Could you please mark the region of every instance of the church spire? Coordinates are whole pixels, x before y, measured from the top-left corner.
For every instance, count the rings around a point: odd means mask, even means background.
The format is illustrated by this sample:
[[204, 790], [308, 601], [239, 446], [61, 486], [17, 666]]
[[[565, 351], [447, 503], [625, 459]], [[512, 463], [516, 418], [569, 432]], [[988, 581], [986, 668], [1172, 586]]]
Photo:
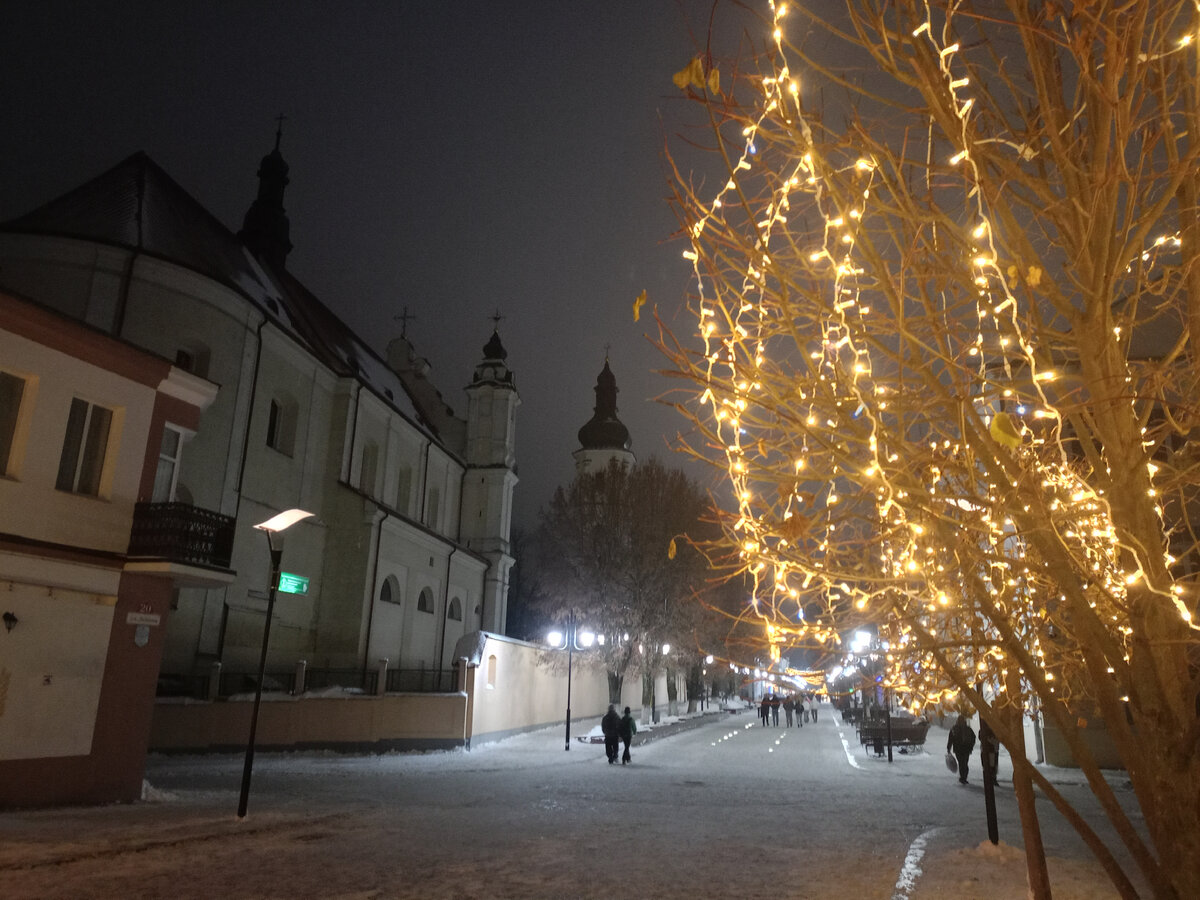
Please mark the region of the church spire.
[[292, 247], [289, 237], [290, 225], [283, 206], [283, 195], [289, 180], [288, 176], [289, 168], [280, 151], [282, 132], [282, 122], [285, 117], [281, 115], [277, 119], [278, 124], [274, 149], [262, 159], [258, 172], [259, 181], [258, 194], [246, 214], [239, 236], [250, 250], [264, 261], [281, 270], [285, 267], [286, 258]]
[[599, 375], [594, 390], [596, 399], [592, 418], [579, 429], [578, 437], [581, 447], [573, 454], [579, 473], [601, 470], [610, 460], [615, 459], [626, 465], [634, 463], [636, 459], [631, 449], [632, 443], [628, 429], [617, 416], [617, 397], [618, 389], [606, 355], [603, 369]]

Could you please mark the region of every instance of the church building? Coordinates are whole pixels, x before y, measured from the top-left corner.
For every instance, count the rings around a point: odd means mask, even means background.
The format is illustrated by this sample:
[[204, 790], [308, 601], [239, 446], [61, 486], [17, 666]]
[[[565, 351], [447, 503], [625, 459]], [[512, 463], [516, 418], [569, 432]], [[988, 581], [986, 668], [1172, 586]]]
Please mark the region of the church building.
[[[231, 558], [216, 566], [218, 578], [177, 583], [165, 614], [159, 694], [208, 697], [252, 689], [262, 641], [270, 568], [268, 541], [254, 526], [291, 507], [314, 515], [285, 533], [282, 565], [296, 593], [279, 593], [271, 633], [268, 686], [295, 688], [302, 672], [310, 689], [338, 685], [375, 691], [450, 690], [453, 648], [462, 635], [479, 630], [505, 632], [512, 498], [516, 483], [515, 414], [520, 401], [499, 333], [481, 330], [479, 362], [466, 389], [466, 414], [457, 415], [429, 379], [429, 366], [404, 335], [379, 354], [290, 273], [286, 264], [292, 249], [283, 198], [290, 175], [276, 136], [275, 147], [260, 163], [258, 192], [238, 233], [228, 229], [146, 155], [138, 152], [92, 180], [0, 227], [0, 287], [218, 387], [195, 428], [171, 430], [160, 451], [170, 477], [143, 480], [138, 507], [160, 514], [149, 522], [213, 517], [229, 524]], [[70, 522], [56, 534], [41, 534], [42, 548], [71, 552]], [[93, 401], [94, 385], [82, 382], [71, 387], [83, 403]], [[58, 454], [62, 439], [27, 451]]]

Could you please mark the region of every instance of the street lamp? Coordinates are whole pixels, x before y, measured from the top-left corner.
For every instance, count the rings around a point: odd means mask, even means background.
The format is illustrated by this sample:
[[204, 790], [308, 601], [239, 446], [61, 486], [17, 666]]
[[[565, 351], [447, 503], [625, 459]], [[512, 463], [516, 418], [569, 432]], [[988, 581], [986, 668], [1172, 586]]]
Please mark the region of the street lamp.
[[278, 534], [300, 521], [313, 517], [313, 513], [298, 509], [289, 509], [253, 527], [266, 533], [270, 552], [270, 580], [257, 684], [246, 750], [237, 816], [240, 820], [246, 816], [254, 755], [256, 732], [268, 651], [268, 646], [273, 610], [281, 569], [282, 541]]
[[574, 611], [570, 611], [568, 619], [567, 629], [565, 633], [556, 630], [548, 633], [547, 638], [550, 645], [557, 649], [567, 648], [568, 654], [567, 698], [565, 726], [565, 750], [570, 751], [571, 697], [571, 689], [573, 654], [574, 649], [589, 649], [596, 640], [596, 635], [589, 630], [577, 631]]

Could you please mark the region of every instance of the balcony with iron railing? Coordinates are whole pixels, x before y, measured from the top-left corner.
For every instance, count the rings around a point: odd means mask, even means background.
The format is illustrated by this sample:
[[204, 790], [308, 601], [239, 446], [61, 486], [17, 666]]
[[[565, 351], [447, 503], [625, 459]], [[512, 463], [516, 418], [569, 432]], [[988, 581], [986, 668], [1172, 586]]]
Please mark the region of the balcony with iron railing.
[[229, 570], [235, 531], [235, 518], [180, 502], [160, 503], [143, 502], [136, 504], [127, 557], [141, 561], [153, 560], [212, 569]]

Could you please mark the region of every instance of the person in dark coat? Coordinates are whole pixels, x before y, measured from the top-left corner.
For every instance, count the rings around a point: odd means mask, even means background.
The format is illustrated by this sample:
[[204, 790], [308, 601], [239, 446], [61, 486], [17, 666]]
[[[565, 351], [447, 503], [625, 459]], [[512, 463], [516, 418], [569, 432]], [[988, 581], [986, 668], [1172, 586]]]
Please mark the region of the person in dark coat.
[[619, 733], [620, 729], [621, 718], [616, 711], [615, 705], [610, 704], [606, 713], [600, 722], [605, 741], [606, 752], [609, 764], [615, 764], [617, 759], [620, 737]]
[[759, 713], [763, 726], [767, 727], [769, 723], [770, 709], [769, 698], [765, 694], [760, 703]]
[[624, 708], [624, 713], [620, 720], [619, 729], [619, 735], [624, 747], [623, 751], [622, 760], [623, 765], [631, 763], [630, 746], [633, 735], [637, 732], [636, 723], [631, 714], [631, 710], [628, 706]]
[[785, 713], [786, 727], [791, 728], [793, 723], [794, 699], [789, 695], [783, 702], [783, 708]]
[[781, 704], [781, 700], [778, 695], [772, 694], [770, 697], [770, 705], [772, 722], [773, 726], [778, 727], [779, 725], [779, 711]]
[[968, 784], [969, 759], [975, 745], [976, 737], [965, 716], [959, 715], [957, 720], [950, 730], [947, 745], [947, 752], [952, 752], [956, 758], [958, 767], [959, 783]]

